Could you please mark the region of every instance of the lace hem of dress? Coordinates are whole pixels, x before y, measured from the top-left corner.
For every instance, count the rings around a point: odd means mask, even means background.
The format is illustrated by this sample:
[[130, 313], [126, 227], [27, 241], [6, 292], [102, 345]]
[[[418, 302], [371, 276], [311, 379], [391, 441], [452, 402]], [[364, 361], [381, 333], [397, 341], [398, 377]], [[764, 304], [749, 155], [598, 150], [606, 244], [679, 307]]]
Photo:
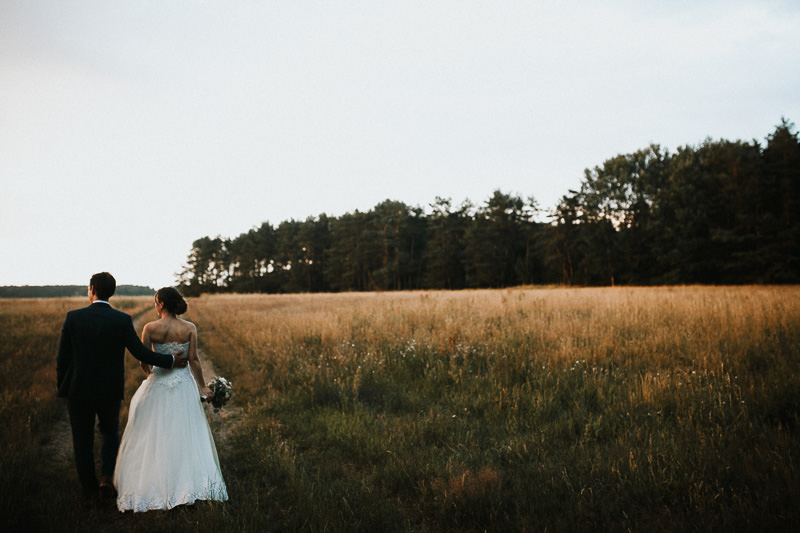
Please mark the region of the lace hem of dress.
[[203, 490], [191, 491], [181, 494], [173, 495], [166, 501], [163, 495], [152, 495], [145, 497], [138, 497], [133, 494], [118, 495], [117, 502], [117, 506], [120, 511], [126, 511], [143, 512], [153, 510], [168, 510], [181, 505], [189, 505], [199, 501], [209, 500], [222, 501], [228, 501], [227, 491], [224, 489], [207, 489]]

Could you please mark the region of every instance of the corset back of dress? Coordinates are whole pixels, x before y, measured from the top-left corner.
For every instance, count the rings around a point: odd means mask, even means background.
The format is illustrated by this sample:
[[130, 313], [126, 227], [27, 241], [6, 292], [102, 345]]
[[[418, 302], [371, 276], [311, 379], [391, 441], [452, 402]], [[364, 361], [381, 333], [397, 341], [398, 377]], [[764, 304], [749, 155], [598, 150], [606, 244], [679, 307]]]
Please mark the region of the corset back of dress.
[[[188, 366], [183, 368], [177, 368], [169, 369], [158, 367], [152, 367], [152, 377], [164, 385], [171, 386], [180, 381], [187, 379], [191, 379], [191, 372]], [[167, 343], [153, 343], [153, 351], [165, 354], [172, 354], [176, 352], [183, 351], [182, 355], [187, 356], [189, 348], [189, 342], [184, 343], [172, 342]]]

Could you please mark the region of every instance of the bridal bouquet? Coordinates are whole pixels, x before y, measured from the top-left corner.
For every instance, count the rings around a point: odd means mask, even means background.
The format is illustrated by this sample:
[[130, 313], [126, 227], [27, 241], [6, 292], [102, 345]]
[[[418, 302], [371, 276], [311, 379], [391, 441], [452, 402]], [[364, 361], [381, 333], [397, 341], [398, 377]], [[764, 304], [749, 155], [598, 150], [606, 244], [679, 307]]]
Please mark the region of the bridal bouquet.
[[222, 376], [217, 376], [210, 381], [207, 385], [212, 392], [213, 396], [210, 398], [204, 398], [204, 401], [209, 402], [214, 407], [214, 411], [217, 412], [229, 401], [232, 395], [232, 383]]

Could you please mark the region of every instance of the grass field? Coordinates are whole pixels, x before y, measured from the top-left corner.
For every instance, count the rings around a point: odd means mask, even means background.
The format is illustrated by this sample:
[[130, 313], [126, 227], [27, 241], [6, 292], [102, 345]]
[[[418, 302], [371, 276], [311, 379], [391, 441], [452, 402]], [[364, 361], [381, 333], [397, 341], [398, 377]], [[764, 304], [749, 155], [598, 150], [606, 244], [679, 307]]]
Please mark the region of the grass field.
[[[84, 303], [73, 300], [0, 301], [2, 456], [0, 460], [0, 525], [41, 530], [286, 531], [597, 531], [780, 530], [800, 520], [800, 371], [800, 287], [668, 287], [583, 289], [534, 288], [488, 291], [369, 293], [328, 295], [210, 296], [191, 300], [187, 318], [198, 324], [201, 350], [234, 385], [237, 416], [211, 425], [229, 434], [218, 451], [232, 501], [154, 513], [121, 515], [109, 509], [88, 513], [76, 507], [78, 483], [71, 463], [52, 459], [53, 426], [66, 415], [55, 395], [55, 352], [63, 313]], [[133, 314], [150, 309], [152, 299], [129, 298], [111, 302]], [[127, 401], [142, 379], [129, 357]]]

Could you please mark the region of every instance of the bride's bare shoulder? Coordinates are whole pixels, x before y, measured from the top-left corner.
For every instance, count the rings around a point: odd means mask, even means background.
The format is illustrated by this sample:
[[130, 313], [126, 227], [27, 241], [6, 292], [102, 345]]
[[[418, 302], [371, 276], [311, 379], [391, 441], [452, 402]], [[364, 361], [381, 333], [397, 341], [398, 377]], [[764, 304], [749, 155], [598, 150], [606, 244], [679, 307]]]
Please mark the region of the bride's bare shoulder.
[[154, 321], [152, 321], [145, 324], [143, 330], [147, 331], [152, 333], [160, 330], [162, 326], [158, 320]]
[[180, 319], [185, 329], [190, 332], [196, 334], [197, 330], [196, 325], [193, 323], [189, 321], [182, 319]]

